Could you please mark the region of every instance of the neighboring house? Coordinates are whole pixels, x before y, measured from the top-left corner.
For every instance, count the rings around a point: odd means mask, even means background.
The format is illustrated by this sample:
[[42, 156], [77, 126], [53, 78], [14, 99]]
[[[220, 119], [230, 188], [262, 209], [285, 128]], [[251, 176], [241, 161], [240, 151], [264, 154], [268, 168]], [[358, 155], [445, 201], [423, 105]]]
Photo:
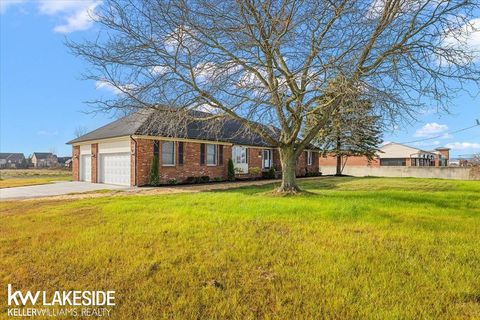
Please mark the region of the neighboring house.
[[[209, 121], [191, 121], [183, 131], [179, 126], [176, 133], [172, 134], [165, 123], [156, 124], [150, 112], [137, 112], [70, 141], [73, 151], [73, 180], [136, 186], [149, 185], [149, 171], [155, 153], [158, 157], [160, 182], [165, 183], [174, 178], [180, 183], [191, 177], [208, 176], [212, 179], [226, 180], [228, 159], [232, 159], [238, 177], [260, 177], [263, 171], [273, 167], [277, 170], [281, 170], [278, 148], [270, 145], [257, 135], [244, 133], [245, 129], [237, 120], [226, 120], [216, 123], [217, 127], [215, 131], [209, 130]], [[318, 152], [312, 149], [302, 153], [297, 162], [297, 175], [302, 176], [310, 172], [318, 172]], [[269, 127], [263, 126], [268, 130], [274, 130]]]
[[44, 152], [34, 152], [31, 158], [32, 165], [36, 168], [44, 168], [57, 167], [58, 165], [58, 160], [56, 155], [52, 153]]
[[71, 157], [69, 157], [71, 158], [65, 161], [65, 166], [66, 168], [70, 168], [71, 170], [73, 163], [73, 161]]
[[23, 153], [0, 153], [0, 168], [22, 168], [26, 166], [26, 161]]
[[[392, 142], [380, 147], [377, 157], [369, 161], [366, 157], [360, 156], [354, 156], [344, 157], [342, 163], [343, 166], [367, 166], [371, 167], [390, 166], [414, 166], [418, 167], [429, 166], [443, 167], [449, 165], [449, 148], [437, 148], [432, 151], [427, 151], [398, 143]], [[330, 156], [320, 156], [320, 166], [336, 166], [336, 157], [328, 155]]]
[[72, 158], [70, 157], [57, 157], [58, 165], [64, 167], [71, 168]]
[[415, 166], [419, 167], [426, 166], [432, 166], [441, 167], [448, 166], [449, 154], [449, 148], [437, 148], [432, 151], [427, 151], [398, 143], [392, 142], [386, 144], [380, 148], [379, 158], [380, 160], [380, 166]]

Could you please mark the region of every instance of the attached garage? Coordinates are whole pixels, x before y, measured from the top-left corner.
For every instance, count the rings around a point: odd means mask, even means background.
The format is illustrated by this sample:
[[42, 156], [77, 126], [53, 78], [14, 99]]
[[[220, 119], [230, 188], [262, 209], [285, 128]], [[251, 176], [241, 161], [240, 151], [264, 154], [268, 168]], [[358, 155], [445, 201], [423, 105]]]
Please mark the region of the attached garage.
[[130, 185], [130, 153], [113, 153], [111, 154], [99, 154], [99, 182], [102, 183], [122, 185]]
[[91, 182], [91, 155], [81, 155], [80, 158], [80, 180], [82, 181]]
[[92, 172], [91, 163], [91, 146], [89, 145], [84, 145], [80, 146], [80, 154], [79, 161], [80, 159], [79, 168], [79, 180], [82, 181], [91, 182], [91, 170]]
[[98, 182], [103, 183], [121, 185], [130, 185], [131, 178], [130, 149], [130, 144], [128, 140], [126, 141], [120, 141], [104, 143], [100, 143], [98, 146]]

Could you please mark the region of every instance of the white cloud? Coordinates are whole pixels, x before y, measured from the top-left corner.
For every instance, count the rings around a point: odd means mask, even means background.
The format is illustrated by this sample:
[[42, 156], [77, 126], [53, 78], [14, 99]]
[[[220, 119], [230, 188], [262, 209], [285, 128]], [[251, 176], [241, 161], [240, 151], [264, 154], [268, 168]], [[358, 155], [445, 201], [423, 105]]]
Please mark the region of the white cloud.
[[454, 143], [449, 143], [445, 145], [445, 147], [450, 148], [456, 150], [476, 149], [480, 149], [480, 143], [466, 142], [452, 142]]
[[[433, 136], [438, 135], [448, 130], [448, 126], [446, 125], [439, 124], [435, 122], [431, 123], [428, 123], [421, 128], [416, 131], [415, 133], [415, 137], [429, 137]], [[447, 138], [449, 137], [448, 134], [445, 134], [444, 137]]]
[[111, 92], [112, 93], [119, 95], [129, 91], [133, 91], [135, 88], [135, 86], [131, 84], [121, 85], [123, 86], [118, 87], [109, 82], [105, 80], [99, 80], [95, 82], [95, 85], [96, 89], [104, 89]]
[[[480, 60], [480, 18], [474, 18], [457, 30], [452, 31], [445, 35], [443, 42], [446, 48], [451, 48], [459, 50], [465, 50], [474, 54], [474, 59], [476, 61]], [[464, 62], [468, 62], [464, 56], [459, 56], [456, 62], [460, 63]], [[438, 57], [440, 63], [445, 63], [447, 64], [450, 63], [441, 57]]]
[[[91, 27], [93, 23], [92, 19], [96, 7], [103, 2], [100, 0], [37, 0], [33, 2], [36, 4], [39, 14], [46, 15], [58, 18], [64, 22], [54, 27], [53, 31], [60, 33], [72, 33], [70, 32], [85, 30]], [[24, 0], [0, 0], [0, 13], [4, 13], [8, 7], [25, 3], [28, 2]]]
[[108, 82], [103, 80], [99, 80], [95, 82], [95, 85], [96, 89], [104, 89], [109, 91], [112, 93], [117, 94], [121, 94], [122, 92], [120, 89]]
[[220, 109], [214, 107], [208, 104], [201, 104], [191, 109], [199, 111], [213, 114], [217, 114], [220, 113]]
[[10, 7], [25, 2], [25, 0], [0, 0], [0, 14], [2, 14]]
[[85, 30], [90, 28], [93, 22], [92, 19], [94, 16], [94, 11], [96, 7], [101, 3], [98, 2], [92, 2], [88, 6], [75, 10], [72, 14], [65, 16], [66, 23], [55, 27], [53, 31], [60, 33], [70, 33], [76, 31], [80, 31]]
[[415, 146], [420, 147], [432, 147], [432, 148], [436, 146], [440, 145], [440, 141], [436, 140], [435, 141], [431, 142], [433, 141], [428, 142], [430, 141], [418, 142], [414, 143]]
[[152, 75], [161, 75], [165, 73], [169, 70], [169, 68], [165, 66], [156, 66], [149, 68], [149, 70]]

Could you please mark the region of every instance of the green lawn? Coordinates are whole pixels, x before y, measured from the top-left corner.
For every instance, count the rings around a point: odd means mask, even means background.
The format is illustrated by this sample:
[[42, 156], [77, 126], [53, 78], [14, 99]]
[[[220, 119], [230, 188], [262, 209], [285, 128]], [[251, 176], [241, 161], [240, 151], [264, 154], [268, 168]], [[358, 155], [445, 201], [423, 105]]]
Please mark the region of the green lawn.
[[[300, 183], [309, 192], [301, 196], [283, 197], [269, 195], [273, 186], [249, 187], [225, 191], [153, 196], [132, 196], [65, 201], [38, 201], [2, 202], [0, 209], [0, 285], [4, 288], [11, 282], [17, 288], [46, 291], [61, 289], [116, 290], [116, 302], [111, 319], [323, 319], [480, 319], [480, 182], [400, 178], [320, 178]], [[0, 318], [6, 313], [6, 288], [0, 292]]]
[[0, 172], [0, 188], [6, 188], [24, 186], [46, 184], [51, 183], [55, 181], [67, 181], [71, 180], [72, 175], [71, 171], [64, 169], [2, 169]]

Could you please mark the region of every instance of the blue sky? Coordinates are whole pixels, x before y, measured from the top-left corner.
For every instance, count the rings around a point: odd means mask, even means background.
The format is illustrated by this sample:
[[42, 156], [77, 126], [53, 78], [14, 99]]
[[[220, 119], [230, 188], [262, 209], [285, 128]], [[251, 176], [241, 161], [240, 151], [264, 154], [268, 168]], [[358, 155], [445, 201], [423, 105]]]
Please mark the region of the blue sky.
[[[57, 0], [0, 0], [0, 152], [22, 152], [29, 154], [35, 151], [54, 151], [59, 155], [68, 155], [72, 152], [65, 142], [73, 138], [75, 129], [80, 126], [92, 130], [111, 121], [112, 116], [104, 114], [88, 114], [84, 112], [92, 109], [83, 102], [109, 96], [114, 96], [114, 92], [107, 86], [96, 86], [95, 82], [82, 80], [80, 75], [88, 67], [82, 60], [71, 55], [64, 44], [65, 38], [80, 39], [95, 36], [97, 31], [88, 18], [88, 10], [93, 10], [99, 2], [87, 0], [81, 1]], [[475, 119], [480, 119], [480, 96], [476, 87], [468, 87], [470, 94], [464, 93], [450, 105], [450, 114], [430, 112], [419, 117], [417, 122], [402, 126], [392, 132], [385, 132], [384, 141], [408, 142], [433, 137], [439, 138], [409, 144], [429, 150], [444, 145], [452, 148], [451, 153], [456, 156], [480, 152], [480, 127], [453, 134], [449, 133], [475, 124]], [[480, 35], [472, 42], [480, 48]]]

